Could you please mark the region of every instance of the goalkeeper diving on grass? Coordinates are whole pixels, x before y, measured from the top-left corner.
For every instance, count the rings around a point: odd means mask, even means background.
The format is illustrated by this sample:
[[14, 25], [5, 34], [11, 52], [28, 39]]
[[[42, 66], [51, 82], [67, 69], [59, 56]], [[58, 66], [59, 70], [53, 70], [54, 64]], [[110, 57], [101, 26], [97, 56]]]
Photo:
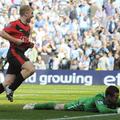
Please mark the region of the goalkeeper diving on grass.
[[70, 110], [77, 111], [95, 112], [106, 113], [120, 113], [120, 104], [119, 93], [119, 89], [115, 86], [108, 86], [105, 91], [106, 92], [101, 94], [101, 93], [96, 95], [92, 97], [86, 98], [82, 99], [84, 98], [80, 98], [77, 100], [73, 101], [63, 104], [65, 103], [60, 104], [62, 103], [43, 103], [41, 104], [42, 103], [28, 104], [24, 105], [23, 108], [24, 110], [28, 109], [37, 110], [61, 110], [72, 111]]

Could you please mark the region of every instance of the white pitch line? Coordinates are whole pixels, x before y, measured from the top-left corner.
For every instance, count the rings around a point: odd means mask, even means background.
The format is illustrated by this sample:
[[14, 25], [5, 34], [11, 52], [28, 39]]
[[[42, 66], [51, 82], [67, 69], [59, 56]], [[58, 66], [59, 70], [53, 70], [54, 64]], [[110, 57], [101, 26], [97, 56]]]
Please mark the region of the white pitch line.
[[78, 119], [79, 117], [79, 119], [83, 118], [87, 118], [98, 117], [108, 116], [112, 116], [117, 115], [117, 113], [113, 113], [111, 114], [103, 114], [93, 115], [81, 116], [71, 117], [61, 118], [47, 119], [45, 120], [71, 120]]

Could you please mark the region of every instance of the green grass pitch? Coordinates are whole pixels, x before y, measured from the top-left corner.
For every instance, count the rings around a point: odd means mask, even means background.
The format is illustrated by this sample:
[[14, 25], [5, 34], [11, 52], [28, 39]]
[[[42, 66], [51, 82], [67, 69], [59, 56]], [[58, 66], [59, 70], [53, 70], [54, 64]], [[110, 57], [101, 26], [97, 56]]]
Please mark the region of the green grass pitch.
[[45, 110], [23, 110], [22, 108], [24, 104], [31, 103], [39, 103], [52, 102], [63, 103], [77, 99], [81, 97], [85, 97], [92, 96], [105, 90], [106, 86], [89, 86], [71, 85], [47, 85], [43, 86], [39, 85], [28, 85], [24, 84], [15, 92], [14, 97], [14, 102], [10, 103], [12, 102], [7, 101], [7, 100], [4, 93], [0, 95], [0, 120], [92, 120], [90, 119], [99, 120], [120, 120], [120, 115], [116, 114], [100, 115], [102, 114], [86, 112], [74, 111], [63, 111]]

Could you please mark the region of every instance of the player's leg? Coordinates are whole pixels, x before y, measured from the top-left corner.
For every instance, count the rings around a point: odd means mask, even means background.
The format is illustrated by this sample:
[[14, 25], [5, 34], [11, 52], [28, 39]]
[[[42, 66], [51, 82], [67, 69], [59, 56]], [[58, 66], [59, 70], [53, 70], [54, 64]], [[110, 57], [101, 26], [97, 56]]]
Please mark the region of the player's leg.
[[[13, 90], [12, 92], [7, 86], [9, 85], [13, 82], [14, 82], [16, 76], [13, 74], [7, 74], [5, 78], [5, 81], [4, 82], [0, 84], [0, 94], [4, 92], [4, 91], [8, 91], [6, 92], [6, 96], [8, 99], [9, 100], [12, 102], [13, 101], [13, 97], [11, 99], [11, 96], [13, 96]], [[10, 97], [7, 96], [10, 94]]]
[[6, 87], [7, 86], [11, 84], [15, 79], [15, 74], [13, 72], [14, 67], [13, 67], [10, 63], [5, 77], [5, 81], [2, 83], [0, 83], [0, 94], [3, 93]]
[[0, 83], [0, 94], [4, 92], [4, 87], [2, 83]]
[[[34, 73], [35, 69], [32, 63], [28, 61], [26, 62], [22, 65], [22, 69], [20, 73], [16, 74], [16, 77], [13, 83], [5, 88], [7, 88], [6, 91], [6, 95], [7, 93], [8, 100], [13, 101], [13, 91], [14, 91], [21, 85], [24, 80]], [[11, 94], [10, 92], [11, 90]]]
[[2, 83], [4, 87], [5, 87], [12, 84], [14, 81], [16, 77], [16, 75], [14, 74], [6, 74], [5, 79], [6, 80]]
[[[6, 63], [7, 63], [6, 58], [2, 58], [4, 57], [0, 58], [0, 71], [4, 72], [2, 71], [4, 71], [4, 67]], [[3, 83], [0, 83], [0, 94], [4, 92], [4, 88]], [[4, 62], [3, 63], [3, 61], [4, 61]]]
[[[10, 64], [11, 63], [13, 67], [14, 65], [14, 69], [13, 72], [15, 73], [16, 77], [13, 83], [9, 86], [7, 90], [9, 91], [10, 88], [12, 91], [13, 91], [17, 89], [22, 83], [26, 78], [33, 74], [35, 70], [34, 65], [30, 62], [28, 58], [26, 58], [24, 54], [16, 50], [15, 49], [13, 53], [13, 51], [8, 52], [10, 53], [8, 58]], [[10, 94], [11, 95], [10, 93], [8, 96], [8, 98]], [[9, 97], [12, 98], [12, 96]], [[12, 61], [11, 59], [12, 57]]]
[[14, 91], [15, 90], [21, 85], [24, 80], [30, 76], [35, 72], [35, 68], [33, 64], [29, 61], [25, 62], [22, 66], [22, 69], [20, 73], [16, 75], [16, 78], [15, 81], [8, 87]]
[[4, 89], [6, 92], [6, 96], [10, 102], [13, 102], [13, 91], [7, 87], [13, 83], [16, 77], [16, 75], [12, 74], [7, 74], [5, 78], [5, 81], [2, 83], [4, 87]]
[[[13, 91], [11, 90], [9, 90], [8, 86], [12, 84], [14, 81], [16, 77], [15, 69], [15, 67], [17, 72], [20, 71], [20, 70], [17, 71], [17, 67], [13, 65], [16, 65], [14, 64], [9, 63], [9, 66], [6, 73], [5, 80], [2, 84], [2, 85], [4, 89], [1, 90], [2, 93], [5, 89], [6, 93], [6, 98], [7, 96], [8, 100], [10, 100], [12, 103], [13, 99], [11, 96], [13, 96]], [[3, 91], [2, 92], [2, 90], [3, 90]], [[10, 96], [9, 95], [10, 93]], [[9, 96], [9, 97], [8, 97], [8, 96]]]

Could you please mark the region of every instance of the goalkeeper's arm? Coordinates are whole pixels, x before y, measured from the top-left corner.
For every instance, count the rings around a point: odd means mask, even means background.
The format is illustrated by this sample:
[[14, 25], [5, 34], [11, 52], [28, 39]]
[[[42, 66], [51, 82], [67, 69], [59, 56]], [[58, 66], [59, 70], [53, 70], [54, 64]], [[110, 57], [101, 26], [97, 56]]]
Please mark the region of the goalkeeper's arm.
[[23, 109], [29, 109], [42, 110], [51, 110], [49, 109], [56, 110], [64, 110], [64, 104], [48, 103], [46, 103], [40, 104], [42, 103], [37, 103], [35, 104], [27, 104], [23, 106]]
[[104, 102], [103, 98], [99, 97], [101, 96], [96, 96], [95, 100], [96, 98], [95, 103], [97, 108], [100, 113], [117, 113], [117, 109], [114, 109], [108, 108], [106, 104], [104, 104]]

